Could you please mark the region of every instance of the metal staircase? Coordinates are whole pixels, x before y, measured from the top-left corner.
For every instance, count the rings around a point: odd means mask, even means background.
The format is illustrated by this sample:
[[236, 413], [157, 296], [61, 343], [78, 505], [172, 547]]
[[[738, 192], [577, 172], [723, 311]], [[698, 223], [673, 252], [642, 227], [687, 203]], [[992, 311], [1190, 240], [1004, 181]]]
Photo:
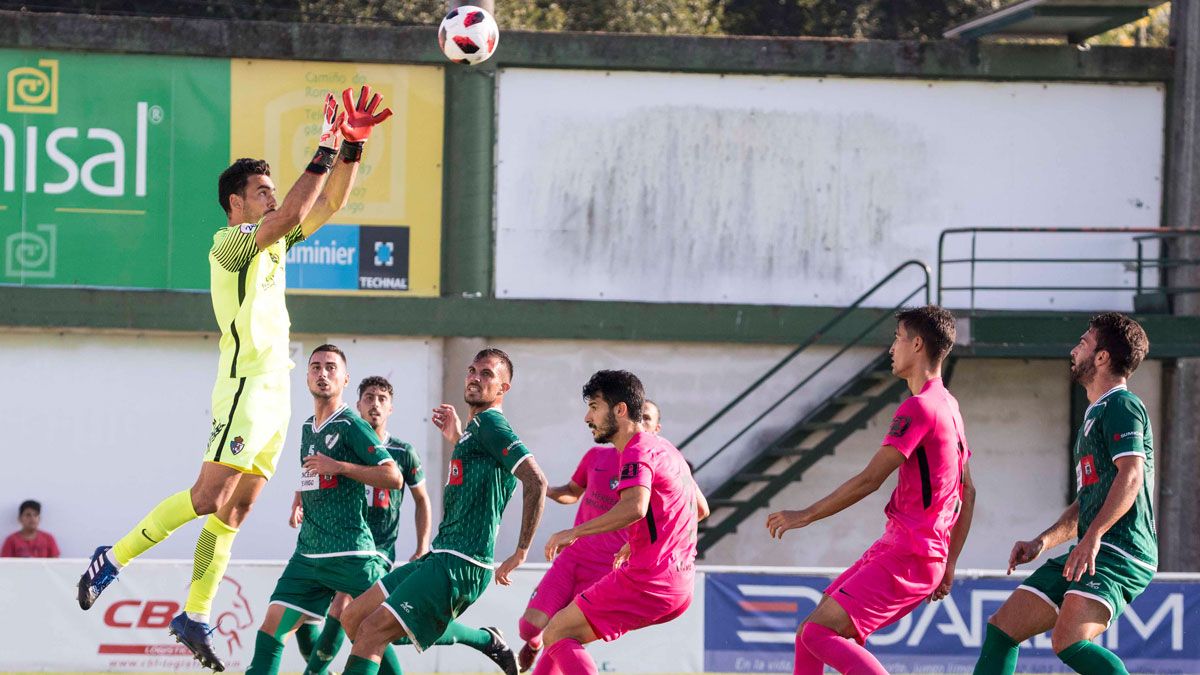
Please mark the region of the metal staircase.
[[[696, 453], [706, 432], [749, 398], [780, 373], [783, 368], [830, 333], [850, 329], [853, 334], [835, 353], [822, 361], [779, 398], [705, 458], [696, 468], [698, 481], [705, 482], [704, 468], [744, 438], [753, 446], [746, 459], [707, 495], [712, 515], [701, 524], [698, 545], [701, 556], [722, 538], [736, 531], [737, 526], [761, 508], [788, 485], [796, 481], [821, 458], [832, 454], [840, 443], [857, 430], [863, 428], [881, 410], [902, 399], [907, 385], [891, 374], [890, 356], [886, 350], [874, 355], [867, 364], [785, 430], [764, 442], [751, 441], [748, 434], [786, 401], [814, 384], [815, 378], [849, 352], [878, 333], [881, 325], [918, 295], [927, 305], [931, 291], [929, 267], [920, 261], [910, 260], [896, 268], [797, 347], [682, 442], [679, 449]], [[901, 298], [891, 309], [866, 309], [863, 304], [886, 289], [895, 294], [898, 287]], [[920, 283], [905, 285], [903, 272], [916, 268], [920, 273]], [[871, 318], [863, 328], [864, 315]]]

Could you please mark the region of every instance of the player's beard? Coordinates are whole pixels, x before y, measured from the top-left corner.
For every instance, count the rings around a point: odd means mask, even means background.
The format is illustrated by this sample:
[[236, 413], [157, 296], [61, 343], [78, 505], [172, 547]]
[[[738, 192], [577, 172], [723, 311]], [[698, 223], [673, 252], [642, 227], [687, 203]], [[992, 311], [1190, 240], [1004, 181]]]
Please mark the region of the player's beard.
[[605, 421], [605, 426], [596, 428], [597, 435], [594, 431], [594, 440], [598, 443], [611, 443], [616, 434], [617, 430], [617, 421], [614, 412], [610, 411]]
[[1073, 381], [1082, 386], [1086, 387], [1094, 378], [1096, 371], [1095, 365], [1091, 358], [1084, 359], [1078, 364], [1071, 362], [1070, 371]]

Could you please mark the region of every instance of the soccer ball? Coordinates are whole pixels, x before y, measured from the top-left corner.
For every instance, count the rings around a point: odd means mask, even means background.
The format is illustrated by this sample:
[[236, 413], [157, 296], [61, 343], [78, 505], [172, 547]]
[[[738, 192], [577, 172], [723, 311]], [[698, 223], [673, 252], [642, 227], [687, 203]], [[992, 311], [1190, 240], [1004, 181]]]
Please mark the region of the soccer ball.
[[446, 56], [453, 62], [468, 65], [476, 65], [490, 58], [495, 52], [499, 37], [499, 30], [494, 18], [485, 10], [477, 6], [463, 5], [447, 14], [440, 26], [438, 35], [439, 45]]

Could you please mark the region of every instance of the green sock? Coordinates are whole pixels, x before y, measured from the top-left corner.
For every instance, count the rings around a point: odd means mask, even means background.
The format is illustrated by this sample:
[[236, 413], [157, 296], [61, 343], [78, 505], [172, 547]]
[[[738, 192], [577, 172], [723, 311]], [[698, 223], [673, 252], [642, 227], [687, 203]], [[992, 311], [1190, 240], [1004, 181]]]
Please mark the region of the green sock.
[[986, 633], [979, 657], [972, 675], [1014, 675], [1018, 658], [1019, 644], [995, 625], [988, 623], [986, 627]]
[[1078, 673], [1089, 675], [1129, 675], [1121, 659], [1112, 652], [1096, 643], [1088, 641], [1079, 641], [1067, 647], [1057, 654], [1061, 661]]
[[479, 628], [470, 628], [452, 619], [443, 634], [434, 644], [443, 645], [462, 644], [481, 651], [491, 644], [492, 636], [489, 632]]
[[403, 671], [398, 658], [391, 646], [386, 646], [382, 655], [382, 659], [379, 668], [379, 675], [403, 675]]
[[189, 614], [207, 616], [211, 611], [212, 604], [231, 557], [232, 546], [238, 531], [220, 520], [215, 513], [208, 516], [196, 544], [192, 579], [185, 608]]
[[256, 638], [254, 654], [249, 667], [246, 671], [247, 675], [277, 675], [284, 648], [284, 644], [271, 635], [259, 630]]
[[326, 672], [344, 641], [345, 633], [339, 620], [333, 616], [328, 616], [308, 662], [305, 673], [317, 675]]
[[306, 661], [310, 659], [320, 631], [317, 623], [307, 622], [301, 624], [296, 631], [296, 642], [302, 656]]
[[111, 553], [119, 565], [123, 566], [165, 539], [180, 526], [198, 517], [192, 505], [190, 490], [183, 490], [165, 499], [157, 505], [127, 534], [114, 544]]
[[344, 675], [377, 675], [381, 665], [369, 659], [362, 658], [354, 655], [349, 655], [345, 668], [343, 672]]

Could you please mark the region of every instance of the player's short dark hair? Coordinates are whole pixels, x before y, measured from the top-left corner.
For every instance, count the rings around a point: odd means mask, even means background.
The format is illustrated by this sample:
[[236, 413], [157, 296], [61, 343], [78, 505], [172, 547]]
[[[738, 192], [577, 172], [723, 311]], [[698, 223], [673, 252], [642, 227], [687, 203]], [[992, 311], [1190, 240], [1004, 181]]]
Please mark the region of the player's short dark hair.
[[641, 422], [645, 398], [643, 385], [637, 376], [627, 371], [621, 370], [602, 370], [595, 373], [583, 387], [582, 392], [584, 400], [600, 397], [612, 407], [620, 403], [626, 403], [629, 419]]
[[220, 174], [218, 183], [219, 203], [228, 216], [231, 212], [230, 197], [234, 194], [241, 194], [245, 189], [251, 175], [271, 175], [269, 163], [265, 160], [248, 158], [240, 158]]
[[348, 360], [343, 350], [337, 346], [332, 344], [326, 343], [315, 348], [310, 354], [310, 361], [315, 354], [322, 352], [334, 353], [340, 356], [344, 364], [348, 366]]
[[654, 401], [648, 398], [643, 398], [643, 416], [645, 412], [644, 408], [647, 405], [652, 406], [659, 414], [659, 422], [661, 425], [661, 407]]
[[360, 399], [368, 388], [373, 387], [380, 389], [386, 392], [389, 397], [393, 397], [394, 393], [392, 384], [385, 378], [381, 376], [376, 376], [372, 375], [363, 379], [358, 386], [358, 395]]
[[936, 364], [942, 362], [951, 351], [956, 339], [956, 321], [954, 315], [948, 310], [936, 305], [927, 305], [921, 307], [911, 308], [900, 311], [895, 316], [898, 323], [902, 323], [909, 331], [921, 337], [928, 357]]
[[492, 357], [497, 359], [503, 363], [508, 373], [510, 383], [515, 375], [512, 361], [508, 354], [499, 348], [489, 347], [481, 350], [474, 356], [474, 361], [478, 361], [482, 359]]
[[29, 499], [31, 500], [26, 500], [21, 503], [18, 510], [18, 516], [22, 515], [27, 509], [32, 509], [35, 513], [40, 515], [41, 509], [41, 505], [39, 501]]
[[1097, 352], [1102, 350], [1109, 353], [1112, 373], [1121, 377], [1128, 377], [1136, 370], [1149, 351], [1149, 339], [1141, 325], [1130, 317], [1116, 312], [1108, 312], [1094, 316], [1090, 321], [1089, 327], [1095, 330]]

